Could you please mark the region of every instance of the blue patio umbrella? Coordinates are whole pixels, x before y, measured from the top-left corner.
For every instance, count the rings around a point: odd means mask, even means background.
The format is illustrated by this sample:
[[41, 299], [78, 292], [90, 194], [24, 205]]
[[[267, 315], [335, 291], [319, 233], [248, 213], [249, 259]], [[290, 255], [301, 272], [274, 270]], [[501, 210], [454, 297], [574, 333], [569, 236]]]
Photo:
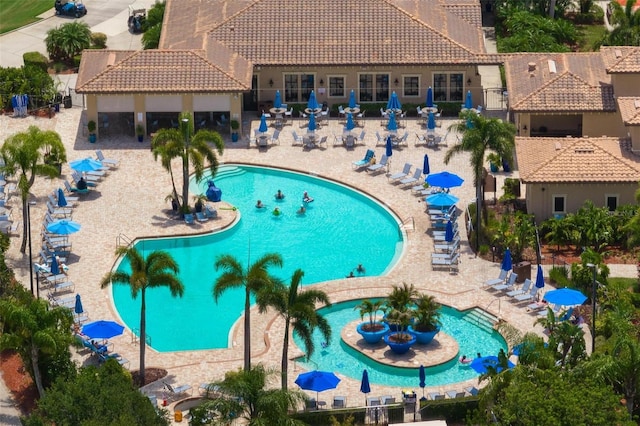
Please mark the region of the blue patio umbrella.
[[469, 90], [466, 95], [464, 106], [464, 108], [468, 109], [472, 109], [473, 105], [472, 96], [471, 91]]
[[461, 186], [464, 181], [462, 178], [455, 174], [445, 171], [433, 174], [432, 174], [427, 177], [426, 181], [432, 186], [444, 188], [449, 188]]
[[435, 116], [433, 112], [429, 112], [428, 116], [427, 125], [427, 129], [431, 130], [435, 130], [436, 125], [435, 120]]
[[389, 158], [393, 155], [393, 146], [392, 141], [390, 136], [388, 136], [386, 140], [385, 151], [386, 156]]
[[510, 271], [512, 268], [512, 260], [511, 253], [509, 248], [507, 248], [504, 254], [504, 256], [501, 265], [501, 269], [505, 271]]
[[425, 369], [423, 365], [420, 365], [419, 372], [419, 386], [422, 388], [423, 392], [423, 398], [424, 396], [424, 389], [426, 385], [426, 374]]
[[53, 275], [57, 275], [60, 273], [60, 269], [56, 256], [52, 256], [50, 270]]
[[387, 106], [387, 110], [401, 110], [402, 108], [401, 104], [395, 91], [394, 91], [388, 101]]
[[69, 163], [70, 168], [78, 172], [87, 172], [94, 171], [98, 170], [102, 168], [102, 163], [89, 157], [88, 158], [73, 161]]
[[81, 298], [82, 297], [78, 294], [76, 294], [75, 302], [74, 311], [76, 314], [81, 314], [84, 312], [82, 303]]
[[93, 339], [106, 339], [114, 337], [122, 334], [124, 330], [124, 327], [116, 322], [112, 321], [104, 320], [100, 320], [84, 325], [82, 329], [82, 333], [89, 337]]
[[459, 198], [451, 194], [441, 192], [441, 193], [434, 194], [426, 197], [426, 201], [429, 206], [440, 207], [448, 207], [456, 204], [459, 200]]
[[310, 94], [309, 99], [307, 104], [307, 108], [314, 110], [319, 109], [319, 105], [316, 98], [315, 92], [312, 90]]
[[544, 296], [543, 299], [550, 303], [566, 306], [569, 305], [579, 305], [583, 303], [587, 298], [584, 294], [577, 290], [567, 288], [563, 288], [547, 292]]
[[427, 175], [430, 173], [429, 160], [428, 154], [426, 154], [424, 155], [423, 166], [423, 174]]
[[348, 104], [349, 108], [355, 108], [357, 104], [356, 102], [355, 91], [353, 90], [351, 90]]
[[67, 206], [67, 203], [66, 198], [62, 189], [60, 188], [59, 187], [57, 194], [58, 207], [63, 207]]
[[434, 106], [433, 99], [433, 90], [431, 86], [429, 86], [427, 90], [426, 101], [426, 107], [431, 108]]
[[[487, 373], [489, 367], [492, 367], [499, 373], [504, 370], [504, 367], [499, 365], [499, 361], [497, 356], [487, 356], [483, 357], [476, 358], [470, 363], [470, 367], [474, 369], [477, 372], [481, 374]], [[507, 361], [507, 368], [512, 368], [516, 365], [511, 362], [511, 361]]]
[[543, 274], [542, 266], [539, 264], [538, 264], [536, 280], [536, 282], [535, 284], [537, 288], [543, 288], [545, 285]]
[[336, 388], [340, 380], [333, 372], [329, 372], [314, 370], [314, 371], [303, 373], [296, 378], [295, 382], [301, 389], [315, 391], [316, 393]]
[[47, 231], [54, 234], [64, 235], [68, 235], [77, 232], [81, 229], [81, 225], [77, 222], [65, 219], [61, 219], [50, 223], [46, 227]]
[[351, 113], [348, 113], [347, 116], [345, 127], [346, 130], [349, 131], [353, 130], [355, 127], [355, 123], [353, 119], [353, 117]]
[[259, 126], [258, 131], [263, 133], [267, 132], [268, 128], [265, 114], [262, 114], [261, 117], [260, 125]]
[[448, 242], [452, 242], [454, 238], [453, 225], [451, 221], [452, 220], [449, 220], [446, 225], [445, 234], [445, 241]]
[[275, 95], [274, 106], [276, 108], [281, 108], [282, 106], [281, 95], [279, 90], [277, 90]]
[[387, 126], [387, 130], [393, 132], [397, 131], [398, 127], [397, 122], [395, 115], [393, 112], [389, 114], [389, 118]]
[[[361, 392], [365, 394], [365, 395], [371, 392], [369, 380], [368, 375], [368, 371], [364, 368], [362, 375], [360, 390]], [[366, 396], [365, 397], [365, 406], [366, 404]]]
[[317, 127], [316, 125], [315, 114], [310, 114], [309, 119], [308, 126], [308, 130], [309, 132], [313, 132], [315, 131]]

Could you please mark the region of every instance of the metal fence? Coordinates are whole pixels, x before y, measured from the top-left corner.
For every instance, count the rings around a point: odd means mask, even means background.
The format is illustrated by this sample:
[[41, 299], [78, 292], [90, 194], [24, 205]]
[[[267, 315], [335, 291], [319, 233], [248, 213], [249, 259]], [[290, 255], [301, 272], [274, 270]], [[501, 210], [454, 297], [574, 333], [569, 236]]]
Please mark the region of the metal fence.
[[482, 91], [484, 91], [485, 108], [488, 110], [508, 110], [508, 93], [506, 88], [497, 87], [495, 88], [486, 88]]

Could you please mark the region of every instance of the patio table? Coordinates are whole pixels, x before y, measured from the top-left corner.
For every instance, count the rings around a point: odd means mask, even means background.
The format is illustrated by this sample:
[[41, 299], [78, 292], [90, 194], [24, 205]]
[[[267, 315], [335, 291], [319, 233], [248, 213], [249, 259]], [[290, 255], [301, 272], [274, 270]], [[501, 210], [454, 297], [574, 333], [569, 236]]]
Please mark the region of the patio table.
[[287, 110], [284, 108], [272, 108], [269, 110], [271, 114], [275, 115], [280, 114], [284, 114]]
[[347, 108], [343, 108], [344, 113], [346, 114], [350, 113], [355, 116], [356, 115], [360, 113], [360, 108], [354, 107], [355, 108], [345, 107]]
[[320, 114], [322, 112], [322, 108], [318, 107], [320, 108], [313, 109], [307, 108], [305, 109], [305, 113], [310, 114]]

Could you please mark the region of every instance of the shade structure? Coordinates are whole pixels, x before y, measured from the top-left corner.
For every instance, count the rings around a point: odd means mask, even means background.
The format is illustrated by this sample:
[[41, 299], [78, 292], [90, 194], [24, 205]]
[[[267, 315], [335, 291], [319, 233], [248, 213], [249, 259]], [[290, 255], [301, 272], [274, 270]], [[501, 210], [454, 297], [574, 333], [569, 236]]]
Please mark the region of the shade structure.
[[368, 371], [364, 368], [362, 375], [360, 390], [361, 392], [365, 394], [365, 406], [367, 405], [366, 394], [370, 393], [371, 392], [369, 380], [368, 375]]
[[279, 90], [277, 90], [275, 95], [274, 106], [276, 108], [281, 108], [282, 106], [281, 95]]
[[505, 271], [510, 271], [512, 268], [512, 258], [511, 253], [509, 248], [507, 248], [504, 254], [501, 265], [501, 269]]
[[391, 157], [393, 154], [393, 146], [392, 141], [390, 136], [388, 136], [386, 140], [385, 149], [385, 153], [387, 157]]
[[428, 154], [426, 154], [424, 155], [423, 166], [423, 174], [427, 175], [430, 173], [429, 160]]
[[429, 86], [427, 90], [426, 99], [426, 107], [431, 108], [433, 108], [434, 105], [433, 100], [433, 90], [431, 86]]
[[82, 297], [78, 294], [76, 294], [74, 310], [75, 314], [81, 314], [84, 312], [82, 303], [81, 298]]
[[454, 238], [453, 225], [451, 221], [452, 220], [449, 220], [446, 225], [445, 234], [445, 241], [448, 242], [452, 242]]
[[468, 90], [468, 91], [465, 98], [464, 108], [469, 109], [471, 109], [473, 106], [472, 95], [470, 90]]
[[58, 275], [60, 272], [60, 267], [58, 263], [57, 258], [56, 256], [52, 256], [50, 270], [53, 275]]
[[319, 108], [319, 105], [316, 98], [315, 92], [312, 90], [310, 94], [309, 99], [307, 104], [307, 108], [312, 109], [310, 110], [315, 110]]
[[321, 392], [327, 390], [336, 388], [340, 380], [333, 372], [329, 372], [314, 370], [314, 371], [303, 373], [296, 378], [295, 382], [301, 389], [314, 391], [317, 392]]
[[316, 129], [317, 128], [316, 123], [315, 114], [310, 114], [309, 118], [308, 127], [308, 131], [310, 132], [314, 132]]
[[401, 110], [402, 106], [395, 91], [393, 91], [388, 101], [387, 106], [387, 110]]
[[59, 207], [64, 207], [68, 204], [65, 197], [64, 192], [60, 187], [57, 192], [57, 203]]
[[587, 298], [584, 294], [577, 290], [567, 288], [557, 289], [558, 290], [549, 291], [544, 295], [543, 299], [550, 303], [558, 305], [566, 306], [573, 305], [579, 305], [583, 303]]
[[124, 330], [124, 327], [116, 322], [112, 321], [104, 320], [100, 320], [84, 325], [82, 329], [82, 333], [91, 338], [99, 338], [106, 339], [114, 337], [122, 334]]
[[347, 115], [345, 127], [346, 130], [349, 131], [353, 130], [355, 127], [355, 123], [353, 119], [353, 117], [351, 113], [348, 113]]
[[424, 389], [426, 385], [426, 374], [425, 369], [423, 365], [420, 365], [419, 372], [419, 386], [422, 388], [423, 392], [423, 398], [424, 396]]
[[387, 130], [393, 132], [397, 131], [398, 127], [397, 122], [395, 115], [393, 112], [389, 114], [389, 118], [387, 126]]
[[78, 172], [87, 172], [94, 171], [98, 170], [102, 168], [102, 163], [89, 157], [88, 158], [73, 161], [69, 163], [70, 168]]
[[425, 200], [429, 206], [440, 207], [448, 207], [456, 204], [459, 200], [459, 198], [451, 194], [445, 193], [439, 193], [428, 196]]
[[464, 181], [465, 180], [455, 174], [445, 171], [433, 174], [432, 174], [427, 177], [426, 182], [433, 186], [444, 188], [449, 188], [461, 186]]
[[68, 235], [77, 232], [81, 229], [81, 225], [77, 222], [65, 219], [61, 219], [50, 223], [46, 227], [47, 231], [51, 233], [62, 235]]
[[260, 125], [259, 126], [258, 131], [263, 133], [267, 132], [268, 128], [265, 114], [262, 114], [261, 117]]
[[427, 129], [430, 130], [435, 130], [436, 126], [435, 120], [435, 116], [433, 112], [429, 112], [427, 122]]
[[545, 285], [542, 267], [539, 263], [537, 269], [536, 283], [535, 284], [537, 288], [543, 288]]
[[[483, 357], [476, 358], [470, 363], [470, 367], [474, 369], [477, 373], [483, 374], [487, 373], [489, 368], [492, 367], [499, 373], [504, 370], [504, 366], [499, 365], [499, 360], [497, 356], [487, 356]], [[511, 362], [511, 361], [507, 361], [507, 368], [512, 368], [516, 365]]]
[[351, 108], [356, 108], [357, 103], [356, 102], [355, 90], [351, 90], [349, 100], [348, 107]]

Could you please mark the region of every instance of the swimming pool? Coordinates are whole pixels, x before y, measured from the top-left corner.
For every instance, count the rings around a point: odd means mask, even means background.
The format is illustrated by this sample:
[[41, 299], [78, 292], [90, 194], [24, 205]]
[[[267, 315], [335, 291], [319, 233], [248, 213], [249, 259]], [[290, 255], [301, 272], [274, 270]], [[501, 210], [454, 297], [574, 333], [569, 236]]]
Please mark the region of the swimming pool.
[[[149, 345], [160, 352], [184, 350], [225, 348], [229, 346], [229, 330], [243, 312], [244, 291], [240, 289], [225, 292], [216, 305], [212, 296], [213, 285], [218, 275], [213, 266], [217, 255], [230, 254], [241, 260], [254, 261], [266, 253], [273, 252], [281, 254], [284, 260], [284, 267], [271, 272], [288, 281], [295, 269], [302, 268], [305, 273], [303, 284], [311, 284], [345, 277], [361, 263], [366, 269], [366, 275], [376, 276], [384, 274], [395, 265], [403, 250], [404, 238], [397, 219], [391, 212], [369, 197], [348, 187], [309, 175], [262, 167], [225, 165], [220, 167], [214, 183], [222, 190], [223, 199], [239, 209], [240, 221], [225, 231], [201, 236], [139, 240], [134, 246], [144, 254], [157, 250], [165, 250], [173, 256], [181, 267], [179, 277], [186, 286], [183, 298], [172, 298], [167, 288], [147, 289], [147, 332]], [[122, 320], [133, 330], [139, 328], [140, 298], [132, 299], [129, 286], [115, 285], [112, 289], [114, 304]], [[296, 215], [305, 190], [315, 199], [308, 205], [306, 215]], [[199, 186], [192, 181], [191, 194], [205, 193], [206, 177]], [[285, 200], [275, 201], [274, 195], [279, 188], [285, 193]], [[255, 209], [256, 199], [261, 199], [267, 208]], [[283, 214], [275, 218], [271, 212], [277, 205]], [[128, 265], [125, 259], [118, 267], [126, 269]]]
[[[401, 368], [381, 364], [358, 352], [342, 341], [341, 330], [348, 324], [360, 319], [359, 312], [353, 308], [362, 302], [360, 300], [352, 300], [335, 304], [318, 310], [327, 320], [332, 328], [332, 335], [329, 345], [323, 345], [324, 340], [320, 333], [316, 331], [313, 337], [316, 350], [308, 362], [300, 358], [297, 363], [308, 369], [337, 372], [357, 380], [361, 379], [363, 368], [368, 370], [370, 382], [375, 384], [404, 387], [415, 389], [419, 386], [418, 368]], [[459, 346], [459, 355], [473, 356], [478, 352], [482, 354], [497, 354], [500, 349], [507, 350], [507, 344], [501, 335], [493, 329], [490, 333], [476, 323], [464, 319], [466, 313], [444, 305], [441, 309], [441, 330], [455, 339]], [[426, 387], [437, 386], [460, 382], [477, 377], [478, 373], [468, 366], [460, 365], [457, 355], [451, 361], [435, 366], [426, 368]], [[294, 334], [294, 341], [300, 348], [304, 348], [299, 338]]]

